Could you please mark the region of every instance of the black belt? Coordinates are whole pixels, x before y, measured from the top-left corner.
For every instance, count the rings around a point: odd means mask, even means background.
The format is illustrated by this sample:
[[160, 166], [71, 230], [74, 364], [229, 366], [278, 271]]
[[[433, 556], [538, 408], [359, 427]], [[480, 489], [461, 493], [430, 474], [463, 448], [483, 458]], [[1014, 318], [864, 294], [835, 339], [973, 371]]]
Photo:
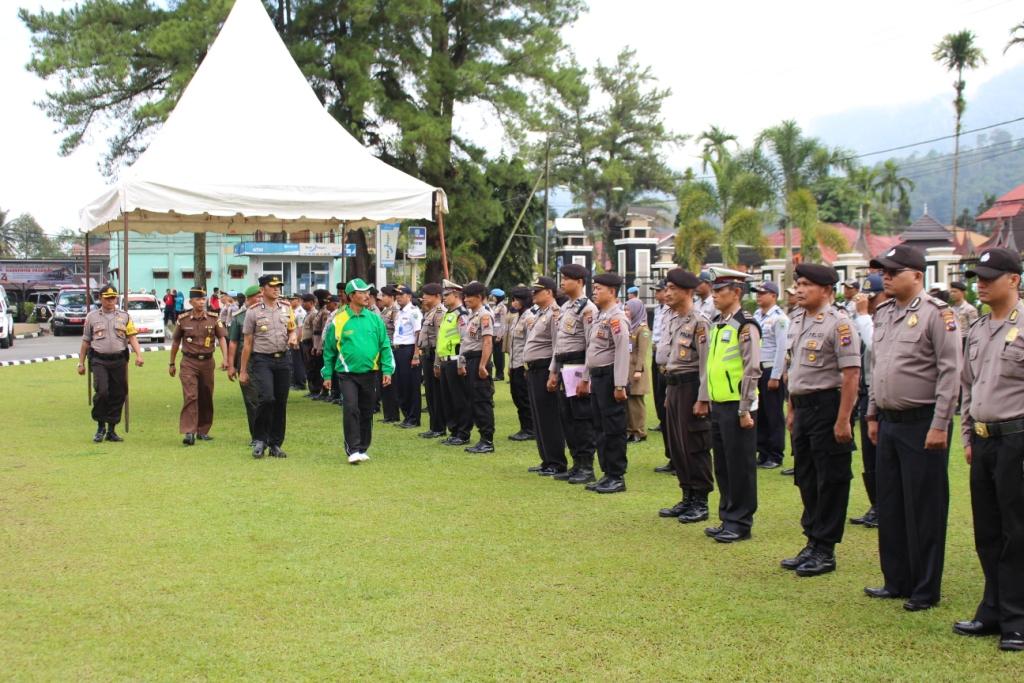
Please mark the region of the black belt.
[[973, 424], [973, 430], [975, 435], [985, 439], [1016, 434], [1024, 432], [1024, 417], [1005, 421], [984, 423], [976, 421]]
[[213, 354], [197, 354], [186, 352], [182, 352], [185, 357], [201, 361], [211, 359], [213, 358]]
[[120, 352], [115, 354], [103, 354], [90, 351], [90, 358], [108, 361], [127, 360], [127, 351]]
[[482, 355], [482, 351], [467, 351], [461, 354], [465, 359], [480, 358]]
[[286, 354], [286, 350], [281, 352], [274, 352], [270, 353], [254, 352], [253, 355], [258, 356], [277, 358], [283, 358]]
[[549, 370], [552, 359], [550, 357], [531, 361], [525, 361], [524, 366], [528, 370], [540, 369]]
[[404, 344], [394, 345], [394, 348], [405, 348], [412, 347], [414, 346], [413, 342], [408, 344]]
[[686, 373], [666, 373], [662, 376], [666, 385], [673, 386], [699, 382], [699, 372], [690, 372]]
[[935, 404], [928, 405], [906, 410], [890, 410], [878, 409], [880, 419], [893, 423], [906, 423], [920, 421], [927, 419], [931, 419], [934, 415]]
[[555, 354], [555, 359], [558, 363], [567, 364], [584, 363], [586, 358], [585, 352], [568, 352], [570, 353]]
[[595, 377], [604, 376], [608, 375], [613, 374], [614, 368], [614, 364], [610, 364], [610, 365], [594, 368], [589, 369], [589, 373], [591, 377]]
[[808, 407], [820, 403], [825, 400], [832, 400], [839, 398], [840, 392], [839, 388], [834, 388], [797, 395], [789, 394], [794, 408], [799, 408]]

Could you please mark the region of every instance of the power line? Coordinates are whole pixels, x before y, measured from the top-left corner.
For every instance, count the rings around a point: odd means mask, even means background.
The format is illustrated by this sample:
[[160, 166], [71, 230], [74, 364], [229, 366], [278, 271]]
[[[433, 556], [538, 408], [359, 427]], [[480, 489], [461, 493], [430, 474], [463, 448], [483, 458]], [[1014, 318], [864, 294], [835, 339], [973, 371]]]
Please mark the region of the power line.
[[[969, 160], [968, 162], [959, 164], [959, 168], [962, 168], [983, 163], [1002, 156], [1015, 153], [1024, 152], [1024, 146], [1017, 147], [990, 155], [984, 158]], [[952, 170], [952, 166], [950, 161], [950, 165], [946, 167], [922, 172], [915, 175], [912, 173], [908, 175], [911, 180], [935, 174], [948, 172]]]
[[[950, 159], [952, 155], [948, 154], [945, 154], [933, 157], [928, 157], [919, 159], [898, 165], [901, 172], [907, 170], [914, 170], [947, 163]], [[965, 150], [960, 153], [960, 159], [972, 158], [990, 151], [995, 148], [1003, 147], [1024, 141], [1024, 137], [1022, 137]]]
[[[844, 158], [843, 160], [851, 160], [896, 151], [950, 139], [957, 137], [957, 134], [952, 134], [917, 142], [875, 151], [863, 153]], [[960, 136], [991, 129], [997, 127], [1014, 123], [1024, 121], [1024, 116], [965, 131], [961, 131]]]

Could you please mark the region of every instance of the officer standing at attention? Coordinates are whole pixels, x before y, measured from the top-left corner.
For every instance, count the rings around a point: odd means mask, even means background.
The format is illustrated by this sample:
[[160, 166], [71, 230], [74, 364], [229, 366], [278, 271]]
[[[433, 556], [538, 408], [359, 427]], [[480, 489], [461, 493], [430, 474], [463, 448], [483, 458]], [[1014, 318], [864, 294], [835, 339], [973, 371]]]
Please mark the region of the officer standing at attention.
[[460, 356], [465, 361], [459, 371], [466, 378], [471, 412], [480, 437], [478, 444], [465, 448], [466, 452], [478, 454], [494, 452], [494, 386], [491, 379], [494, 324], [493, 314], [485, 304], [486, 287], [482, 283], [474, 281], [462, 288], [469, 314], [466, 326], [461, 338]]
[[262, 458], [268, 447], [270, 456], [283, 458], [287, 455], [281, 448], [285, 439], [287, 402], [290, 388], [291, 369], [287, 357], [287, 350], [298, 346], [296, 327], [290, 306], [279, 298], [282, 282], [274, 275], [263, 275], [259, 280], [263, 300], [247, 311], [243, 327], [244, 342], [239, 381], [244, 384], [253, 381], [259, 396], [255, 427], [256, 436], [252, 454], [254, 458]]
[[803, 506], [801, 522], [808, 543], [796, 556], [781, 561], [781, 566], [803, 577], [820, 575], [836, 570], [834, 548], [842, 539], [852, 476], [852, 413], [857, 401], [861, 359], [859, 338], [848, 316], [830, 305], [830, 294], [839, 278], [835, 269], [824, 265], [801, 263], [795, 268], [797, 300], [801, 308], [795, 315], [787, 340], [778, 340], [788, 350], [785, 370], [788, 374], [790, 395], [787, 425], [791, 431], [796, 484], [799, 488]]
[[[658, 423], [655, 427], [651, 427], [649, 431], [662, 432], [664, 428], [665, 414], [664, 400], [665, 396], [665, 386], [662, 380], [661, 369], [656, 360], [658, 344], [661, 338], [661, 327], [663, 318], [668, 309], [664, 301], [664, 294], [666, 282], [663, 278], [653, 287], [656, 304], [654, 310], [651, 328], [652, 356], [651, 361], [652, 386]], [[664, 471], [660, 466], [656, 471]], [[666, 467], [671, 467], [669, 463]]]
[[507, 319], [508, 330], [506, 336], [508, 343], [502, 346], [509, 351], [509, 370], [510, 394], [517, 411], [519, 431], [507, 437], [513, 441], [527, 441], [535, 438], [533, 417], [531, 411], [527, 376], [524, 361], [524, 354], [529, 324], [533, 317], [531, 291], [524, 287], [510, 290], [510, 312]]
[[624, 479], [627, 467], [626, 406], [630, 371], [629, 322], [616, 296], [624, 278], [615, 273], [604, 273], [594, 277], [594, 298], [600, 312], [589, 326], [586, 351], [583, 393], [591, 395], [597, 453], [603, 476], [600, 481], [587, 485], [588, 489], [601, 494], [611, 494], [627, 491]]
[[629, 443], [638, 443], [646, 440], [646, 397], [651, 391], [650, 373], [646, 367], [651, 344], [651, 333], [647, 325], [647, 308], [638, 298], [628, 299], [625, 305], [625, 313], [629, 321], [630, 376], [627, 405], [627, 434]]
[[466, 377], [460, 372], [463, 362], [460, 355], [461, 339], [469, 314], [462, 301], [462, 286], [444, 279], [442, 285], [446, 312], [439, 327], [437, 353], [435, 359], [434, 374], [439, 378], [441, 389], [441, 398], [446, 426], [449, 437], [441, 441], [441, 445], [456, 446], [464, 446], [469, 440], [472, 423]]
[[966, 341], [971, 326], [979, 317], [978, 309], [965, 299], [967, 287], [966, 283], [959, 281], [954, 281], [950, 283], [949, 294], [949, 303], [957, 318], [961, 333], [962, 338]]
[[[380, 315], [385, 325], [389, 338], [393, 341], [399, 309], [396, 299], [396, 292], [393, 286], [385, 285], [380, 290], [380, 298], [381, 302]], [[386, 387], [378, 383], [379, 391], [383, 413], [382, 424], [398, 423], [401, 421], [400, 409], [396, 386], [393, 383]]]
[[561, 311], [555, 300], [556, 282], [550, 277], [539, 277], [532, 287], [533, 306], [530, 310], [531, 315], [526, 324], [527, 328], [523, 356], [528, 386], [530, 407], [534, 424], [540, 463], [527, 469], [542, 476], [551, 476], [567, 471], [567, 460], [565, 454], [565, 443], [559, 411], [559, 394], [548, 385], [549, 371], [553, 356], [554, 342], [557, 332]]
[[970, 329], [962, 376], [962, 427], [966, 458], [969, 465], [975, 545], [985, 578], [984, 594], [972, 620], [956, 622], [953, 632], [968, 636], [1001, 635], [999, 648], [1006, 651], [1024, 651], [1024, 474], [1024, 328], [1024, 306], [1019, 297], [1022, 270], [1019, 252], [996, 247], [983, 253], [975, 267], [967, 272], [968, 277], [978, 277], [978, 298], [992, 309]]
[[316, 298], [314, 294], [306, 292], [302, 296], [302, 308], [307, 312], [300, 327], [300, 352], [303, 360], [308, 391], [305, 398], [314, 398], [322, 392], [322, 380], [320, 370], [322, 366], [322, 360], [319, 368], [316, 364], [316, 357], [313, 352], [314, 346], [314, 325], [317, 321], [319, 310], [316, 306]]
[[700, 281], [696, 294], [698, 298], [695, 302], [697, 310], [706, 317], [709, 321], [715, 317], [718, 313], [714, 303], [712, 283], [713, 277], [709, 271], [701, 271], [698, 276]]
[[746, 286], [744, 273], [729, 271], [717, 274], [713, 286], [713, 297], [718, 313], [712, 322], [709, 338], [706, 384], [711, 403], [712, 439], [714, 469], [720, 492], [719, 515], [721, 522], [720, 526], [705, 528], [705, 534], [722, 544], [750, 539], [757, 503], [756, 434], [755, 414], [758, 406], [757, 385], [761, 374], [760, 359], [760, 332], [756, 322], [742, 310], [741, 302]]
[[508, 327], [508, 307], [505, 302], [506, 293], [501, 288], [495, 288], [490, 291], [493, 302], [490, 307], [493, 314], [495, 331], [493, 360], [495, 369], [494, 381], [505, 381], [505, 359], [504, 355], [507, 350], [503, 343]]
[[183, 443], [187, 446], [194, 445], [196, 440], [208, 441], [214, 413], [213, 397], [214, 387], [214, 352], [219, 346], [222, 358], [221, 369], [228, 370], [229, 360], [225, 330], [216, 313], [206, 310], [206, 292], [201, 288], [193, 287], [189, 294], [191, 309], [178, 318], [172, 339], [169, 363], [169, 376], [174, 377], [177, 371], [176, 358], [178, 350], [182, 348], [180, 380], [183, 394], [183, 404], [179, 421], [179, 432], [184, 434]]
[[777, 304], [779, 289], [775, 282], [766, 281], [753, 288], [759, 306], [752, 315], [762, 331], [761, 352], [762, 375], [759, 381], [759, 406], [757, 431], [758, 453], [758, 467], [765, 469], [775, 469], [783, 463], [785, 444], [785, 419], [783, 413], [786, 390], [783, 376], [785, 364], [787, 331], [790, 319]]
[[883, 269], [883, 287], [893, 298], [879, 306], [874, 317], [873, 363], [868, 407], [869, 437], [877, 446], [877, 508], [879, 520], [879, 557], [885, 582], [882, 587], [864, 589], [873, 598], [903, 598], [906, 611], [927, 610], [940, 601], [949, 500], [948, 463], [950, 427], [958, 397], [961, 360], [961, 341], [955, 315], [946, 303], [927, 294], [923, 289], [925, 258], [918, 250], [903, 244], [870, 261], [871, 268]]
[[419, 434], [420, 437], [430, 439], [445, 435], [446, 427], [440, 392], [440, 375], [435, 373], [435, 358], [438, 341], [438, 334], [445, 312], [441, 299], [442, 287], [436, 283], [427, 283], [422, 288], [421, 297], [425, 311], [417, 339], [417, 345], [412, 362], [413, 367], [421, 368], [429, 421], [428, 430]]
[[706, 380], [709, 322], [696, 308], [692, 294], [699, 283], [697, 276], [679, 267], [667, 272], [664, 299], [670, 310], [665, 319], [657, 358], [663, 369], [663, 379], [666, 384], [666, 426], [664, 434], [668, 456], [682, 492], [681, 501], [672, 507], [659, 510], [659, 517], [676, 519], [685, 524], [708, 520], [708, 495], [713, 489], [711, 454], [711, 437]]
[[77, 369], [79, 376], [86, 373], [85, 363], [88, 358], [93, 377], [93, 393], [92, 417], [97, 423], [97, 431], [92, 439], [96, 444], [103, 441], [120, 442], [124, 440], [115, 432], [128, 393], [127, 373], [128, 345], [135, 352], [135, 366], [143, 367], [142, 351], [137, 341], [136, 330], [128, 313], [117, 308], [118, 291], [109, 284], [100, 291], [101, 306], [88, 313], [84, 322]]
[[596, 447], [592, 403], [585, 384], [572, 396], [566, 395], [564, 379], [562, 373], [563, 369], [582, 373], [585, 369], [586, 347], [591, 325], [597, 314], [597, 306], [586, 297], [585, 284], [588, 272], [582, 265], [572, 263], [564, 265], [560, 270], [563, 290], [569, 299], [561, 308], [558, 329], [553, 348], [554, 355], [549, 368], [548, 391], [558, 391], [563, 434], [574, 463], [570, 470], [553, 474], [556, 479], [576, 484], [594, 482], [593, 460]]
[[[240, 373], [242, 352], [244, 345], [243, 327], [247, 311], [262, 300], [261, 288], [257, 285], [252, 285], [244, 291], [245, 302], [243, 306], [237, 310], [231, 320], [228, 335], [228, 354], [232, 361], [232, 366], [228, 371], [229, 380], [234, 381]], [[249, 448], [254, 447], [256, 438], [255, 425], [259, 396], [254, 382], [243, 384], [239, 382], [247, 417], [250, 437]]]
[[398, 285], [393, 288], [397, 296], [397, 311], [394, 318], [393, 345], [395, 360], [394, 389], [403, 419], [396, 426], [405, 429], [420, 427], [422, 409], [421, 396], [422, 375], [419, 364], [413, 365], [412, 361], [417, 351], [417, 340], [422, 325], [423, 315], [421, 310], [412, 304], [412, 291], [407, 285]]

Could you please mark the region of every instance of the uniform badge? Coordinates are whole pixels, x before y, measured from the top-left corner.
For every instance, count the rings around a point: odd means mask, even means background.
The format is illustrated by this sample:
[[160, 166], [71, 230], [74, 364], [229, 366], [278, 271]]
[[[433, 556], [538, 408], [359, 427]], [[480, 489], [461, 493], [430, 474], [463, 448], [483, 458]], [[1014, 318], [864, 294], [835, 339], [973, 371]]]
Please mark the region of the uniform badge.
[[808, 361], [813, 362], [816, 360], [816, 354], [812, 352], [808, 354]]
[[952, 310], [947, 308], [942, 311], [942, 317], [946, 327], [947, 331], [955, 331], [957, 328], [954, 314]]
[[818, 313], [815, 317], [815, 321], [819, 322], [823, 321], [825, 317], [825, 313]]
[[813, 340], [809, 340], [807, 343], [807, 348], [813, 350], [817, 348], [817, 342]]
[[1016, 321], [1018, 317], [1018, 310], [1014, 309], [1010, 314], [1008, 318], [1011, 323], [1017, 322]]
[[724, 342], [728, 342], [730, 341], [732, 336], [732, 331], [729, 329], [727, 329], [722, 332], [722, 341]]
[[1005, 343], [1011, 343], [1016, 340], [1019, 334], [1019, 328], [1013, 326], [1007, 333], [1005, 337]]
[[262, 325], [261, 327], [260, 325], [260, 330], [264, 332], [268, 331], [268, 326], [264, 325]]
[[907, 326], [912, 328], [918, 324], [919, 320], [917, 314], [911, 314], [907, 321]]
[[840, 346], [849, 346], [852, 342], [852, 338], [849, 325], [844, 323], [838, 326], [837, 330], [839, 337]]
[[611, 328], [614, 334], [618, 334], [620, 330], [620, 321], [617, 319], [611, 319], [610, 324]]
[[687, 350], [685, 347], [680, 349], [679, 356], [681, 359], [685, 359], [687, 354]]

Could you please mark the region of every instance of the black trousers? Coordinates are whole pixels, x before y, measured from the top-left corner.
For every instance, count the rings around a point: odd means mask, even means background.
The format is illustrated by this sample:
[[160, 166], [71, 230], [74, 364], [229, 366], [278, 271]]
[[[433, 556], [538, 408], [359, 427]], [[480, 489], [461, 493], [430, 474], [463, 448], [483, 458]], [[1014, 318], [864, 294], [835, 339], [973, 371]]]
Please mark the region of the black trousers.
[[538, 362], [531, 365], [526, 374], [530, 401], [530, 406], [537, 446], [541, 462], [544, 467], [550, 467], [563, 471], [568, 467], [565, 452], [565, 443], [560, 416], [560, 391], [547, 392], [546, 384], [549, 377], [548, 362]]
[[596, 437], [596, 450], [602, 472], [609, 477], [622, 478], [627, 472], [626, 401], [618, 402], [614, 396], [614, 378], [613, 365], [604, 367], [591, 369], [591, 401], [594, 430]]
[[495, 371], [494, 378], [497, 380], [503, 380], [505, 377], [505, 356], [502, 341], [495, 338], [493, 344], [493, 351], [492, 355]]
[[451, 436], [463, 439], [468, 439], [472, 428], [472, 418], [469, 405], [468, 378], [458, 374], [458, 361], [442, 361], [441, 397], [447, 430]]
[[[495, 426], [494, 417], [494, 384], [490, 376], [486, 379], [481, 379], [478, 374], [481, 358], [478, 354], [470, 356], [465, 356], [466, 361], [467, 381], [472, 419], [479, 433], [481, 440], [489, 442], [493, 442]], [[488, 370], [494, 371], [489, 362]]]
[[516, 408], [518, 416], [520, 431], [527, 433], [534, 433], [534, 422], [530, 407], [529, 389], [525, 366], [509, 369], [510, 391], [511, 397]]
[[773, 461], [782, 464], [784, 456], [786, 428], [783, 407], [786, 395], [784, 383], [780, 380], [779, 388], [775, 391], [769, 390], [768, 385], [770, 380], [771, 368], [764, 368], [759, 381], [759, 394], [757, 436], [757, 443], [758, 461], [763, 462]]
[[405, 422], [419, 425], [421, 420], [421, 397], [420, 388], [422, 381], [421, 366], [412, 367], [412, 363], [415, 348], [413, 344], [393, 346], [395, 362], [395, 370], [392, 381], [399, 408]]
[[371, 445], [374, 408], [376, 400], [376, 372], [364, 373], [340, 373], [337, 377], [343, 403], [343, 430], [346, 456], [355, 453], [366, 453]]
[[256, 417], [254, 421], [255, 439], [269, 445], [282, 446], [285, 438], [287, 403], [290, 389], [291, 375], [291, 367], [287, 355], [283, 354], [278, 358], [265, 354], [254, 354], [251, 359], [250, 381], [255, 383], [258, 399]]
[[948, 450], [926, 450], [924, 445], [931, 418], [908, 422], [888, 422], [883, 417], [879, 423], [877, 450], [877, 510], [879, 517], [879, 556], [886, 587], [891, 591], [917, 601], [935, 603], [940, 600], [949, 503]]
[[1003, 633], [1024, 632], [1024, 432], [1013, 435], [983, 439], [973, 435], [970, 481], [976, 550], [985, 576], [984, 595], [974, 619], [990, 624], [998, 623]]
[[250, 438], [252, 440], [256, 439], [255, 424], [256, 416], [258, 412], [258, 403], [259, 399], [256, 384], [251, 378], [248, 384], [239, 383], [246, 414]]
[[840, 394], [839, 389], [792, 397], [794, 408], [794, 421], [792, 433], [792, 445], [795, 473], [795, 484], [799, 489], [803, 505], [801, 521], [804, 535], [820, 549], [831, 552], [842, 539], [845, 527], [852, 475], [852, 443], [842, 444], [835, 441], [834, 426], [839, 412]]
[[392, 382], [388, 387], [384, 387], [382, 381], [382, 374], [378, 370], [377, 377], [378, 394], [383, 413], [383, 419], [390, 421], [397, 421], [401, 419], [400, 410], [396, 386], [394, 382], [394, 376]]
[[573, 462], [573, 469], [593, 469], [594, 454], [596, 450], [596, 443], [594, 413], [592, 402], [592, 396], [576, 397], [566, 397], [563, 383], [559, 378], [559, 388], [555, 391], [559, 397], [559, 411], [564, 438]]
[[751, 529], [757, 506], [756, 428], [757, 413], [752, 411], [756, 426], [749, 429], [740, 428], [738, 412], [739, 402], [711, 402], [712, 441], [714, 471], [720, 493], [719, 516], [724, 528], [741, 534]]
[[334, 400], [340, 400], [342, 397], [340, 385], [340, 375], [334, 371], [332, 374], [332, 383], [330, 393], [331, 398]]
[[664, 377], [657, 362], [656, 351], [652, 354], [651, 366], [652, 380], [652, 385], [655, 407], [659, 425], [664, 431], [666, 416], [666, 408], [665, 404], [667, 385], [665, 384]]
[[99, 422], [105, 422], [114, 425], [120, 423], [123, 407], [128, 393], [127, 376], [127, 359], [107, 360], [91, 357], [89, 361], [93, 378], [93, 401], [91, 414], [94, 421]]
[[421, 355], [422, 378], [429, 419], [429, 430], [443, 434], [446, 430], [446, 425], [441, 397], [440, 378], [434, 376], [434, 369], [435, 351], [426, 349]]
[[289, 349], [288, 354], [292, 368], [292, 386], [305, 389], [306, 385], [306, 371], [301, 349]]
[[321, 393], [323, 384], [321, 373], [323, 365], [323, 360], [322, 355], [313, 355], [313, 339], [300, 342], [300, 348], [305, 366], [306, 374], [306, 382], [308, 389], [311, 393]]
[[699, 418], [693, 415], [693, 408], [698, 396], [699, 382], [694, 381], [670, 386], [666, 385], [666, 421], [663, 435], [667, 445], [669, 456], [681, 489], [707, 494], [713, 490], [713, 480], [711, 460], [711, 422], [707, 417]]
[[876, 479], [877, 458], [876, 447], [871, 441], [868, 435], [868, 422], [865, 418], [868, 400], [868, 396], [865, 394], [860, 397], [857, 412], [859, 419], [860, 448], [863, 468], [862, 478], [871, 508], [876, 506], [876, 492], [877, 488]]

